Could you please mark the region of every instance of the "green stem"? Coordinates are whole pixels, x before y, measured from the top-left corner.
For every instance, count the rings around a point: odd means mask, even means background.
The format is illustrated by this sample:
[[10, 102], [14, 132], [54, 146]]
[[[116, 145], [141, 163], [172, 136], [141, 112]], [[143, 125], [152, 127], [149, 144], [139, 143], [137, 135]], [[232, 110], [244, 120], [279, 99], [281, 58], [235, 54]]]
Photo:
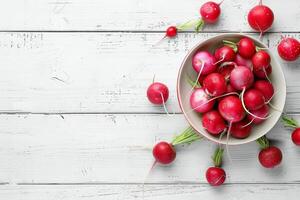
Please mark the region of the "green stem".
[[266, 136], [261, 136], [263, 137], [258, 138], [256, 141], [262, 149], [265, 149], [269, 147], [270, 145], [270, 143]]
[[223, 40], [224, 45], [231, 47], [236, 53], [238, 49], [237, 47], [237, 44], [231, 41], [225, 40]]
[[195, 131], [192, 127], [188, 127], [188, 128], [184, 130], [181, 134], [175, 137], [171, 143], [174, 146], [181, 144], [190, 144], [195, 141], [202, 139], [202, 136], [201, 136], [197, 133]]
[[204, 25], [204, 21], [200, 18], [201, 19], [197, 19], [191, 20], [185, 23], [178, 26], [177, 29], [181, 31], [186, 30], [192, 28], [193, 28], [197, 31], [195, 32], [199, 32], [201, 29], [202, 31], [202, 29]]
[[294, 119], [289, 117], [286, 115], [282, 115], [282, 122], [285, 127], [298, 128], [299, 126], [298, 122]]
[[222, 163], [222, 158], [224, 150], [223, 148], [219, 147], [215, 150], [213, 157], [212, 155], [212, 159], [214, 163], [215, 167], [221, 167]]
[[193, 81], [189, 75], [186, 75], [187, 79], [187, 81], [193, 88], [195, 85], [195, 88], [200, 88], [201, 86], [199, 82]]

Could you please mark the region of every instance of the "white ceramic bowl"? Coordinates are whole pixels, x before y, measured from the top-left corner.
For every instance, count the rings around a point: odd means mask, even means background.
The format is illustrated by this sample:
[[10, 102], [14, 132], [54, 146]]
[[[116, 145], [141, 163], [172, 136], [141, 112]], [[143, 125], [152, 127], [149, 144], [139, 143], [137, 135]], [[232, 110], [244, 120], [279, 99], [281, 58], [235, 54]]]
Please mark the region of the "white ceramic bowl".
[[[265, 44], [250, 36], [241, 34], [231, 33], [229, 34], [223, 34], [213, 37], [202, 42], [198, 44], [190, 50], [184, 59], [178, 74], [177, 87], [177, 91], [178, 99], [181, 109], [190, 125], [198, 132], [202, 135], [211, 140], [218, 143], [227, 144], [226, 137], [223, 137], [220, 141], [218, 137], [213, 136], [206, 131], [202, 126], [201, 118], [201, 114], [194, 112], [190, 112], [192, 108], [191, 107], [189, 101], [190, 91], [192, 86], [188, 83], [186, 75], [191, 76], [195, 81], [197, 76], [197, 75], [192, 66], [192, 58], [196, 51], [201, 50], [206, 50], [212, 53], [217, 47], [222, 45], [222, 40], [228, 40], [236, 42], [245, 36], [251, 38], [255, 43], [258, 47], [268, 48]], [[273, 98], [271, 102], [275, 107], [283, 111], [286, 97], [286, 84], [284, 76], [281, 67], [277, 61], [272, 53], [267, 49], [266, 51], [270, 54], [271, 58], [271, 64], [273, 70], [270, 76], [276, 94]], [[259, 125], [255, 125], [252, 130], [250, 136], [244, 139], [238, 139], [230, 137], [228, 144], [233, 145], [244, 144], [255, 140], [264, 135], [272, 129], [280, 117], [281, 113], [270, 108], [270, 115], [272, 116]]]

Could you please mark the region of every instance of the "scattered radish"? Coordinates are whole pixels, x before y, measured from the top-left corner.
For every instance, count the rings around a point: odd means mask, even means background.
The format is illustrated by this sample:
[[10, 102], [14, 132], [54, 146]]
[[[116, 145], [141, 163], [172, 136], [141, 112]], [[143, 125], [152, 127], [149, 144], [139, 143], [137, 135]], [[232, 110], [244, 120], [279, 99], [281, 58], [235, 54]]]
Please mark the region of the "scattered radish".
[[226, 97], [225, 97], [220, 101], [218, 106], [218, 110], [223, 118], [229, 122], [237, 122], [242, 120], [245, 116], [245, 112], [243, 108], [241, 100], [238, 97], [234, 96], [228, 96]]
[[247, 115], [247, 117], [250, 122], [251, 120], [253, 124], [258, 124], [262, 123], [266, 118], [267, 120], [267, 117], [269, 113], [269, 106], [265, 104], [266, 105], [263, 105], [260, 109], [256, 110], [251, 110], [249, 111], [253, 114], [251, 115], [252, 114]]
[[268, 7], [264, 5], [262, 5], [262, 0], [260, 0], [260, 4], [252, 8], [248, 14], [248, 22], [251, 27], [255, 30], [259, 31], [262, 34], [266, 31], [272, 26], [274, 19], [274, 15], [271, 9]]
[[249, 122], [249, 121], [245, 119], [241, 121], [236, 123], [233, 123], [230, 131], [231, 136], [233, 136], [233, 137], [238, 139], [242, 139], [246, 138], [250, 135], [252, 128], [251, 122]]
[[244, 94], [244, 100], [246, 108], [253, 111], [253, 110], [257, 110], [261, 108], [261, 107], [265, 105], [265, 98], [261, 91], [256, 89], [248, 89]]
[[295, 145], [300, 146], [300, 129], [299, 124], [296, 120], [285, 115], [282, 116], [282, 121], [285, 127], [288, 127], [294, 129], [291, 135], [291, 137], [292, 141]]
[[286, 37], [282, 39], [282, 40], [279, 44], [277, 48], [278, 53], [282, 59], [286, 60], [287, 61], [294, 61], [298, 59], [300, 55], [300, 42], [294, 38], [288, 37]]
[[262, 50], [258, 52], [253, 55], [252, 60], [253, 65], [253, 69], [254, 73], [256, 71], [266, 71], [266, 68], [269, 67], [271, 59], [269, 54], [266, 51]]
[[256, 51], [256, 47], [254, 43], [250, 38], [246, 37], [243, 38], [239, 41], [237, 45], [238, 53], [240, 55], [244, 58], [249, 59], [254, 55]]
[[237, 90], [241, 90], [246, 89], [252, 86], [254, 79], [254, 77], [252, 71], [248, 68], [244, 66], [239, 66], [235, 68], [231, 71], [230, 78], [230, 84]]
[[205, 129], [210, 133], [213, 135], [218, 135], [223, 132], [226, 128], [227, 127], [224, 120], [218, 111], [214, 110], [211, 110], [211, 111], [204, 113], [202, 119], [202, 124]]
[[262, 150], [260, 152], [258, 156], [259, 160], [259, 161], [263, 167], [268, 168], [273, 168], [277, 166], [281, 163], [282, 159], [282, 153], [280, 149], [278, 147], [274, 146], [270, 146], [270, 143], [266, 136], [262, 136], [261, 138], [257, 139], [257, 142], [260, 146]]
[[226, 173], [225, 173], [224, 169], [221, 168], [222, 162], [223, 149], [219, 147], [218, 147], [215, 152], [213, 156], [214, 167], [209, 167], [206, 172], [206, 178], [208, 183], [212, 186], [218, 186], [222, 185], [225, 181], [226, 177]]
[[164, 103], [168, 100], [169, 95], [169, 91], [167, 86], [165, 84], [158, 82], [154, 82], [148, 87], [147, 92], [147, 96], [149, 101], [154, 104], [160, 105]]
[[167, 28], [166, 33], [166, 37], [167, 37], [171, 38], [176, 36], [177, 35], [177, 31], [178, 31], [176, 26], [171, 26]]
[[217, 73], [212, 73], [208, 75], [207, 75], [205, 79], [203, 81], [203, 87], [204, 89], [209, 95], [214, 96], [218, 96], [224, 94], [227, 90], [225, 78], [221, 74]]
[[211, 1], [210, 1], [203, 4], [200, 9], [200, 13], [202, 18], [204, 22], [209, 23], [215, 23], [218, 19], [221, 12], [220, 4], [222, 3], [222, 2], [219, 4]]
[[214, 100], [210, 101], [210, 97], [208, 95], [204, 90], [203, 88], [196, 88], [192, 93], [190, 97], [190, 104], [193, 110], [197, 111], [195, 112], [203, 113], [207, 112], [213, 108], [215, 102]]
[[266, 101], [267, 102], [271, 100], [274, 95], [274, 89], [272, 83], [268, 82], [270, 81], [262, 80], [258, 80], [254, 83], [253, 87], [256, 89], [260, 90], [264, 96]]

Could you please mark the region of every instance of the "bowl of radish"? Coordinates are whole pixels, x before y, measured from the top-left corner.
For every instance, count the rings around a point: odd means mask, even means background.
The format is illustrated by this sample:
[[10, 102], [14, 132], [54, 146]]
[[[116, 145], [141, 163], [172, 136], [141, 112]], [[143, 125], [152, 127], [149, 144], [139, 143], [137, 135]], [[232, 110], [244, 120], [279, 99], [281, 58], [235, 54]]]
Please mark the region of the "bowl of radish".
[[266, 45], [254, 38], [243, 34], [233, 34], [222, 34], [206, 40], [198, 44], [189, 51], [183, 61], [178, 74], [177, 85], [177, 94], [180, 107], [190, 125], [199, 133], [212, 141], [223, 144], [234, 145], [247, 143], [255, 140], [263, 136], [272, 129], [280, 117], [285, 104], [286, 94], [286, 85], [284, 76], [281, 67]]

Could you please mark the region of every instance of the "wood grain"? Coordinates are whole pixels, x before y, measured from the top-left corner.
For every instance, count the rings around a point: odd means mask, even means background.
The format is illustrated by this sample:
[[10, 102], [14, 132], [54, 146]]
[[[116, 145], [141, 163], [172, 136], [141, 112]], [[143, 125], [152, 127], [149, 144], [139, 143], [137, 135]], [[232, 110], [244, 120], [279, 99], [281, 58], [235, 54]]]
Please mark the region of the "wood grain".
[[[173, 0], [164, 1], [158, 0], [132, 0], [128, 1], [110, 0], [41, 0], [37, 1], [33, 0], [28, 0], [20, 2], [19, 0], [10, 0], [1, 5], [0, 12], [0, 30], [11, 30], [66, 31], [74, 30], [97, 31], [164, 31], [168, 25], [175, 25], [179, 23], [183, 23], [191, 19], [195, 19], [199, 17], [199, 12], [200, 6], [207, 0], [187, 0], [189, 1]], [[205, 27], [205, 31], [219, 32], [230, 31], [252, 31], [247, 22], [247, 14], [251, 8], [258, 4], [259, 0], [231, 0], [223, 2], [222, 6], [222, 13], [219, 21], [217, 24]], [[273, 27], [270, 31], [283, 32], [298, 32], [300, 27], [299, 16], [300, 5], [297, 0], [289, 0], [287, 4], [280, 1], [264, 0], [265, 4], [271, 7], [275, 14], [275, 21]]]
[[[182, 114], [171, 117], [159, 114], [118, 114], [96, 115], [92, 114], [84, 115], [38, 115], [0, 115], [0, 160], [5, 161], [0, 164], [0, 182], [13, 184], [36, 183], [59, 183], [63, 184], [76, 183], [96, 183], [100, 184], [119, 183], [143, 183], [153, 161], [151, 153], [153, 145], [158, 141], [163, 140], [170, 141], [174, 135], [185, 129], [187, 124]], [[254, 142], [246, 145], [229, 147], [232, 163], [228, 159], [228, 154], [224, 158], [224, 167], [227, 172], [227, 183], [295, 183], [300, 181], [300, 173], [298, 169], [300, 165], [299, 154], [299, 149], [293, 145], [290, 139], [291, 131], [285, 130], [279, 123], [268, 135], [274, 142], [278, 146], [282, 149], [284, 157], [282, 165], [278, 168], [271, 170], [265, 169], [260, 166], [257, 159], [258, 147]], [[212, 142], [200, 141], [186, 147], [177, 148], [177, 161], [170, 167], [156, 166], [145, 181], [148, 183], [206, 183], [204, 176], [207, 167], [212, 166], [211, 156], [216, 146]], [[300, 120], [300, 115], [295, 115], [296, 120]]]
[[129, 200], [141, 199], [146, 200], [163, 200], [167, 199], [180, 200], [184, 199], [187, 200], [206, 199], [215, 200], [219, 199], [228, 200], [250, 200], [258, 198], [266, 200], [282, 199], [297, 200], [300, 187], [298, 184], [283, 184], [285, 185], [270, 184], [264, 185], [258, 184], [226, 185], [220, 188], [213, 188], [207, 185], [187, 185], [183, 184], [169, 185], [165, 184], [163, 185], [147, 185], [143, 187], [140, 185], [60, 185], [18, 186], [0, 186], [0, 198], [3, 199], [26, 200], [52, 200], [56, 199], [73, 200], [96, 200], [100, 199], [111, 200], [120, 200], [124, 199]]
[[[177, 74], [180, 64], [190, 48], [201, 41], [216, 34], [208, 33], [196, 34], [186, 33], [173, 40], [165, 40], [161, 44], [153, 46], [161, 37], [161, 33], [0, 33], [0, 53], [2, 57], [0, 61], [0, 112], [5, 113], [25, 112], [42, 113], [153, 113], [165, 113], [161, 107], [151, 105], [146, 98], [145, 92], [155, 74], [156, 80], [166, 83], [170, 89], [170, 97], [168, 101], [170, 111], [180, 112], [178, 105], [175, 91]], [[287, 63], [280, 60], [287, 80], [288, 92], [286, 107], [288, 112], [300, 113], [300, 86], [300, 81], [298, 77], [299, 70], [297, 66], [300, 61], [292, 63]], [[277, 56], [276, 46], [282, 34], [271, 34], [264, 37], [264, 41], [269, 44], [273, 53]], [[288, 35], [300, 38], [300, 34], [283, 34]]]

